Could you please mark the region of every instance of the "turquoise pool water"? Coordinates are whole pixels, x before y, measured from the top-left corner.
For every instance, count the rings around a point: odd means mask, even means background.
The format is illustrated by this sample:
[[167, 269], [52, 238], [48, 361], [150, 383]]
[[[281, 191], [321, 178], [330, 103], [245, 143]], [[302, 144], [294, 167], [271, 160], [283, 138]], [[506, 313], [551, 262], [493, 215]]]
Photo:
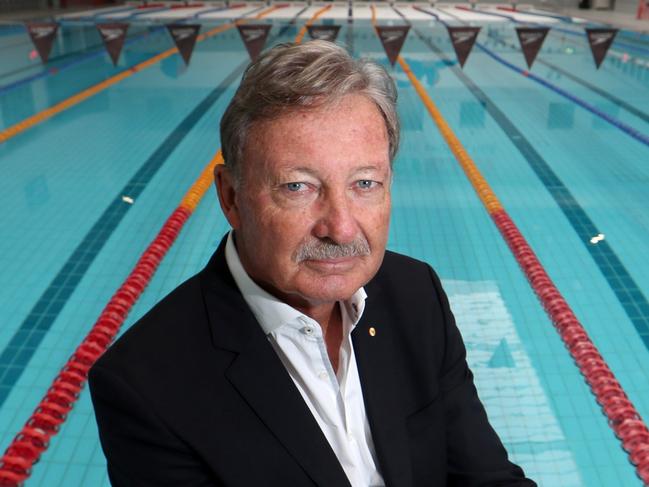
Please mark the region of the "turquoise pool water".
[[[0, 247], [0, 445], [3, 452], [149, 242], [219, 147], [218, 123], [248, 58], [236, 31], [230, 30], [198, 44], [187, 69], [177, 54], [134, 75], [0, 145], [0, 206], [3, 210]], [[476, 163], [609, 364], [643, 418], [649, 418], [649, 336], [641, 326], [649, 317], [649, 264], [646, 259], [649, 234], [649, 147], [597, 114], [508, 67], [498, 58], [525, 70], [512, 22], [485, 24], [463, 71], [458, 66], [444, 26], [432, 20], [414, 22], [402, 54]], [[638, 486], [642, 485], [580, 374], [509, 250], [400, 67], [390, 68], [399, 86], [403, 141], [396, 165], [390, 248], [427, 261], [440, 273], [468, 348], [468, 358], [490, 418], [515, 460], [543, 486]], [[0, 27], [0, 129], [6, 128], [174, 45], [164, 28], [142, 23], [132, 27], [118, 67], [113, 67], [93, 26], [63, 26], [46, 71], [29, 55], [33, 49], [23, 29]], [[551, 32], [531, 72], [644, 135], [649, 134], [649, 68], [633, 61], [649, 59], [649, 40], [628, 32], [619, 38], [640, 50], [612, 47], [631, 59], [610, 55], [597, 71], [583, 37]], [[27, 486], [108, 486], [89, 396], [86, 390], [34, 470]], [[198, 207], [128, 319], [125, 329], [175, 286], [202, 268], [228, 228], [211, 190]], [[343, 24], [338, 40], [357, 55], [388, 62], [367, 19]], [[295, 24], [273, 20], [272, 42], [292, 41], [304, 17]], [[605, 236], [604, 242], [617, 259], [613, 265], [594, 250], [586, 232], [593, 228]], [[42, 325], [17, 347], [16, 339], [36, 317]], [[634, 290], [632, 300], [620, 299], [620, 288]], [[550, 171], [556, 178], [551, 185], [543, 175]], [[121, 199], [137, 193], [132, 205]]]

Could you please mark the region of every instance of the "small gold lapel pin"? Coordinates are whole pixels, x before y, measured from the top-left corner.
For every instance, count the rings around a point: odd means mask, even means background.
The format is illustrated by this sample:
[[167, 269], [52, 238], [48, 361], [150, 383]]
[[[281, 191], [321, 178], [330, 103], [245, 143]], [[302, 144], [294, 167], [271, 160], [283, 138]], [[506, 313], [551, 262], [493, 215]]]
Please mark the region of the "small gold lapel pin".
[[370, 327], [368, 331], [369, 331], [369, 335], [372, 337], [374, 337], [376, 334], [376, 329], [374, 327]]

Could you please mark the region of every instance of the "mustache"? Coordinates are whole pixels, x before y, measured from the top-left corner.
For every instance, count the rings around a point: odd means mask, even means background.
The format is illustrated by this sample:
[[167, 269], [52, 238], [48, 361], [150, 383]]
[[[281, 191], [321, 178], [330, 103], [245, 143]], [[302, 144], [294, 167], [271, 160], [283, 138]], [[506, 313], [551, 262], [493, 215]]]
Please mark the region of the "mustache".
[[360, 236], [353, 241], [345, 244], [339, 244], [329, 239], [316, 239], [305, 242], [297, 249], [295, 256], [295, 261], [299, 263], [306, 260], [328, 260], [332, 259], [370, 255], [371, 251], [368, 241], [362, 236]]

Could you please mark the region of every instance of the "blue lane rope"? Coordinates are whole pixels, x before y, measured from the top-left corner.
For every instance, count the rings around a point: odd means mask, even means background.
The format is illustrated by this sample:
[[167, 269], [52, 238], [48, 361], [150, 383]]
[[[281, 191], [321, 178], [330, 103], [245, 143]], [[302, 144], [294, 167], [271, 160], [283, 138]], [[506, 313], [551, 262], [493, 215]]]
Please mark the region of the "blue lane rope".
[[[550, 32], [559, 32], [571, 35], [585, 38], [586, 34], [583, 32], [578, 32], [568, 29], [558, 27], [551, 25], [534, 22], [526, 22], [517, 19], [513, 16], [505, 14], [477, 9], [473, 9], [472, 11], [485, 15], [489, 15], [504, 18], [519, 24], [537, 25], [539, 26], [550, 27]], [[622, 42], [616, 39], [614, 43], [617, 47], [622, 47], [628, 50], [637, 52], [646, 56], [649, 56], [649, 49], [647, 49]]]
[[[415, 28], [413, 30], [419, 39], [444, 62], [465, 86], [485, 108], [488, 113], [517, 149], [554, 200], [591, 256], [619, 301], [645, 346], [649, 349], [649, 302], [611, 245], [605, 240], [596, 245], [589, 244], [591, 236], [598, 232], [597, 227], [585, 210], [544, 158], [533, 146], [526, 137], [507, 116], [467, 75], [459, 66], [453, 65], [440, 48]], [[410, 23], [404, 16], [405, 22]]]
[[[572, 17], [553, 14], [548, 12], [547, 14], [542, 13], [543, 11], [534, 12], [526, 10], [518, 10], [517, 8], [516, 12], [526, 15], [543, 17], [554, 18], [562, 21], [569, 24], [578, 25], [578, 23], [574, 21]], [[624, 37], [630, 40], [639, 40], [629, 36], [623, 31], [618, 32], [618, 37]], [[606, 27], [611, 27], [613, 24], [609, 24], [600, 22], [590, 22], [589, 20], [589, 24], [600, 25]], [[638, 33], [633, 33], [636, 34], [642, 34]]]
[[[585, 109], [609, 123], [645, 145], [649, 147], [649, 135], [643, 133], [599, 109], [585, 101], [555, 85], [533, 74], [526, 70], [520, 68], [502, 58], [480, 43], [476, 41], [477, 46], [488, 55], [500, 63], [512, 70], [536, 82], [562, 96]], [[415, 7], [416, 9], [432, 16], [446, 26], [448, 26], [447, 22], [442, 21], [438, 15], [423, 8], [419, 7]]]
[[536, 82], [562, 96], [592, 113], [621, 130], [640, 142], [649, 147], [649, 136], [628, 125], [616, 118], [606, 113], [578, 97], [547, 81], [533, 74], [526, 70], [520, 68], [502, 58], [490, 50], [480, 43], [475, 44], [488, 55], [510, 69]]
[[[535, 62], [544, 65], [596, 93], [616, 105], [644, 121], [649, 124], [649, 114], [640, 110], [631, 104], [598, 87], [583, 79], [575, 75], [569, 71], [537, 57]], [[487, 35], [497, 42], [518, 52], [521, 52], [521, 49], [497, 34], [488, 32]]]

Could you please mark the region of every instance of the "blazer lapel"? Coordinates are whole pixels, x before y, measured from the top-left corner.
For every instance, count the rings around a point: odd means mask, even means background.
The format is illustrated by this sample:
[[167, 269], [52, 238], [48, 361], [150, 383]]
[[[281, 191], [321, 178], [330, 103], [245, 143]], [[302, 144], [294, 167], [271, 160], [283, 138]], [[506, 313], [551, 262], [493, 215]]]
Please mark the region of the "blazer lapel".
[[235, 352], [236, 356], [226, 372], [226, 377], [268, 428], [317, 486], [350, 486], [349, 482], [338, 460], [308, 407], [236, 286], [225, 261], [223, 242], [205, 270], [203, 278], [203, 289], [215, 347]]
[[318, 486], [349, 486], [347, 478], [333, 451], [289, 375], [265, 337], [261, 332], [262, 338], [253, 340], [247, 349], [241, 353], [225, 374], [266, 425]]
[[400, 405], [399, 384], [395, 374], [395, 352], [394, 345], [397, 341], [392, 339], [398, 324], [391, 316], [384, 304], [389, 302], [389, 297], [382, 295], [380, 286], [375, 280], [366, 286], [368, 296], [363, 316], [352, 333], [355, 354], [362, 386], [364, 401], [382, 475], [388, 487], [412, 487], [412, 469], [409, 453], [404, 411]]

